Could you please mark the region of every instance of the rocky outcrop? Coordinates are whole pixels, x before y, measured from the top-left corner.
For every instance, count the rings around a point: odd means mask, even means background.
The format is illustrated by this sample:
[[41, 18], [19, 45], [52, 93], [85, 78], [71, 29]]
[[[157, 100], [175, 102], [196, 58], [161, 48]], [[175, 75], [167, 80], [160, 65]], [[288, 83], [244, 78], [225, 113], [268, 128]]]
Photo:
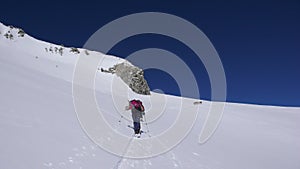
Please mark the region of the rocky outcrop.
[[144, 77], [144, 73], [143, 70], [131, 64], [127, 61], [124, 62], [119, 64], [117, 64], [107, 70], [101, 68], [102, 73], [103, 72], [115, 74], [119, 77], [135, 92], [139, 94], [148, 95], [150, 95], [150, 89]]

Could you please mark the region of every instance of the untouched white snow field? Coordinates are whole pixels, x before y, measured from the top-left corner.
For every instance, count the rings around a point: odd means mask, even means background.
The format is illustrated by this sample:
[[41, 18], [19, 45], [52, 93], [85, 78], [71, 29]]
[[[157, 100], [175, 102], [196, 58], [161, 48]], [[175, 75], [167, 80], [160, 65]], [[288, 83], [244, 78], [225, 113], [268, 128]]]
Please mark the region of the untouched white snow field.
[[[159, 168], [170, 169], [176, 168], [187, 169], [300, 169], [300, 108], [282, 107], [226, 103], [223, 118], [214, 135], [204, 144], [198, 144], [198, 138], [206, 116], [209, 110], [211, 102], [205, 101], [199, 105], [199, 113], [195, 125], [185, 139], [178, 145], [168, 152], [152, 158], [138, 159], [127, 159], [116, 156], [103, 150], [90, 140], [80, 125], [74, 107], [72, 93], [72, 79], [76, 61], [80, 54], [70, 52], [70, 48], [63, 47], [63, 54], [58, 53], [61, 46], [39, 41], [27, 35], [19, 38], [18, 29], [8, 27], [0, 23], [0, 122], [0, 169], [108, 169], [112, 168], [127, 169], [155, 169]], [[130, 89], [114, 75], [98, 71], [95, 81], [96, 87], [96, 97], [100, 108], [111, 127], [124, 135], [132, 136], [132, 130], [126, 126], [131, 122], [121, 118], [112, 99], [111, 85], [119, 84], [113, 90]], [[117, 99], [124, 100], [124, 105], [117, 105], [121, 107], [126, 106], [126, 100], [132, 98], [141, 98], [148, 113], [153, 109], [152, 105], [158, 105], [158, 101], [162, 99], [166, 100], [166, 105], [161, 108], [162, 114], [160, 118], [151, 120], [148, 125], [149, 132], [141, 137], [150, 137], [147, 135], [157, 135], [167, 129], [176, 118], [181, 98], [173, 96], [154, 93], [149, 96], [142, 96], [129, 92], [129, 96], [115, 95]], [[108, 68], [125, 60], [91, 51], [86, 54], [84, 49], [78, 49], [86, 57], [103, 57], [102, 67]], [[4, 37], [6, 33], [14, 35], [12, 39]], [[122, 115], [130, 117], [129, 112], [124, 111]], [[191, 102], [191, 108], [195, 100], [184, 98]], [[142, 129], [147, 131], [147, 127], [143, 122]]]

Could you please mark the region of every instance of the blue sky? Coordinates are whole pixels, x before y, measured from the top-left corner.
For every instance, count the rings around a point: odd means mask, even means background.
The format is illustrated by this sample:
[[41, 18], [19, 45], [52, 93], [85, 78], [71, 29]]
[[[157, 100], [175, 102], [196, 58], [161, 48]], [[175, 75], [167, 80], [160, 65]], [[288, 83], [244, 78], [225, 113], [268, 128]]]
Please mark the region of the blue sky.
[[[148, 1], [125, 0], [104, 2], [96, 1], [66, 1], [62, 2], [56, 1], [39, 2], [27, 1], [1, 2], [0, 21], [7, 25], [12, 25], [23, 28], [27, 33], [39, 39], [67, 46], [82, 47], [89, 37], [102, 26], [113, 20], [126, 15], [139, 12], [147, 12], [151, 11], [169, 13], [184, 18], [199, 27], [209, 38], [218, 52], [225, 70], [227, 82], [227, 100], [233, 102], [275, 105], [300, 106], [300, 7], [300, 1], [276, 1], [261, 1], [257, 0], [245, 1], [209, 1], [205, 2], [189, 1]], [[119, 56], [124, 57], [138, 50], [151, 47], [155, 47], [169, 50], [181, 57], [190, 67], [195, 74], [199, 85], [200, 94], [202, 99], [210, 99], [210, 85], [207, 73], [203, 65], [189, 48], [180, 42], [168, 37], [147, 34], [133, 37], [124, 40], [115, 46], [109, 53]], [[166, 93], [180, 95], [178, 87], [171, 76], [158, 70], [146, 70], [145, 75], [152, 89], [160, 88]]]

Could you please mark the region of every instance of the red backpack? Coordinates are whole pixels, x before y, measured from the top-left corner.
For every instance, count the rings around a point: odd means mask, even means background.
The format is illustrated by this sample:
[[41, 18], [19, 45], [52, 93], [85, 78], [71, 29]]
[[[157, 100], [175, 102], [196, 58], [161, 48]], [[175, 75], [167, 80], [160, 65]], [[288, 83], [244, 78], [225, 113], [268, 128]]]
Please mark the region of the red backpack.
[[136, 109], [142, 112], [145, 110], [143, 105], [141, 101], [139, 100], [131, 100], [130, 102], [135, 108]]

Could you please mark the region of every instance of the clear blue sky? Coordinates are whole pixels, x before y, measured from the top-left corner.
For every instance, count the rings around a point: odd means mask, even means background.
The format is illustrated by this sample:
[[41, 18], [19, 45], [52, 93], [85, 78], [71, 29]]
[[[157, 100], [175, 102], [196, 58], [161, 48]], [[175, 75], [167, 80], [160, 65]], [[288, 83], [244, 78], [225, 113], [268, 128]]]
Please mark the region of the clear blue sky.
[[[212, 42], [219, 54], [225, 70], [227, 81], [227, 101], [238, 102], [275, 105], [300, 106], [300, 6], [300, 1], [279, 1], [275, 0], [269, 1], [252, 0], [244, 1], [209, 1], [205, 2], [189, 1], [158, 1], [154, 0], [148, 1], [127, 0], [103, 2], [102, 1], [84, 1], [44, 1], [47, 3], [28, 1], [1, 2], [0, 21], [7, 25], [12, 25], [23, 28], [27, 33], [39, 39], [67, 46], [82, 47], [90, 35], [108, 22], [128, 14], [153, 11], [174, 14], [191, 22], [200, 28]], [[142, 35], [129, 38], [116, 45], [109, 53], [124, 57], [135, 51], [145, 48], [156, 47], [168, 50], [177, 54], [187, 63], [196, 74], [200, 89], [201, 98], [210, 100], [210, 86], [208, 76], [202, 64], [190, 50], [183, 44], [170, 38], [157, 35]], [[178, 88], [174, 80], [168, 75], [157, 70], [146, 70], [145, 74], [151, 88], [159, 88], [170, 94], [179, 95]]]

